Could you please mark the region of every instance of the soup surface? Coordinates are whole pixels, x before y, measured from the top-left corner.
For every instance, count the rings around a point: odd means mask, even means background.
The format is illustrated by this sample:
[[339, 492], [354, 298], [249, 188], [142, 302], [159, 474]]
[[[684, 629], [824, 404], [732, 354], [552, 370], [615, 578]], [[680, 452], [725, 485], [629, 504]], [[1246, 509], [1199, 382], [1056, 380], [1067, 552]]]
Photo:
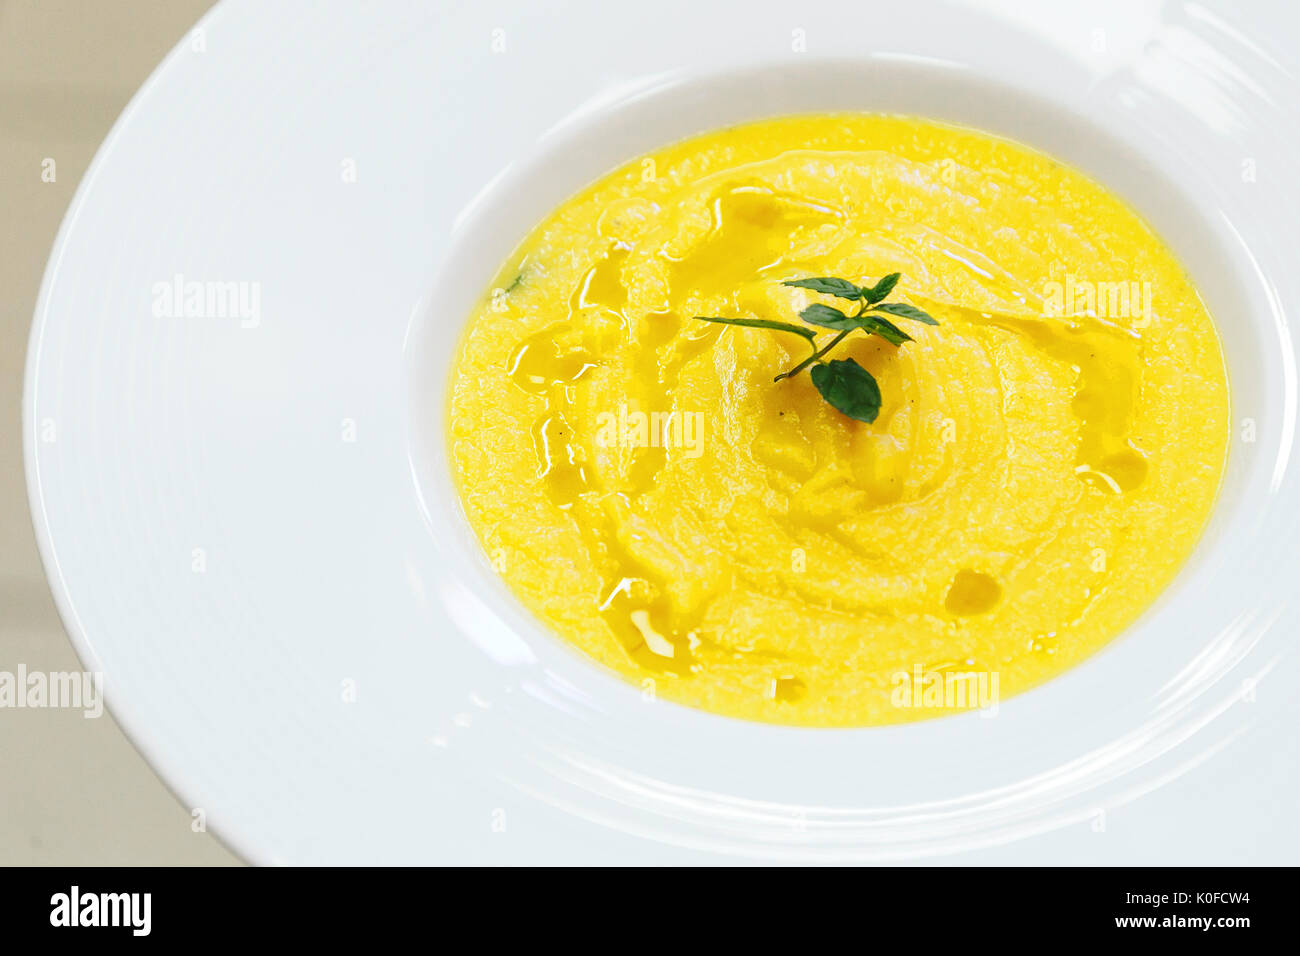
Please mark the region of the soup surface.
[[[520, 601], [566, 642], [654, 695], [735, 717], [818, 726], [885, 724], [987, 705], [1039, 683], [1095, 652], [1148, 607], [1189, 555], [1213, 507], [1229, 439], [1227, 375], [1214, 325], [1189, 278], [1166, 246], [1123, 202], [1078, 172], [1034, 150], [975, 131], [904, 117], [838, 114], [780, 118], [702, 135], [626, 164], [565, 202], [521, 243], [471, 316], [454, 363], [447, 421], [450, 458], [464, 510], [488, 557]], [[808, 356], [808, 342], [792, 333], [696, 321], [695, 316], [750, 317], [797, 323], [800, 309], [836, 300], [781, 281], [828, 275], [867, 285], [894, 271], [902, 276], [891, 299], [922, 307], [940, 324], [903, 323], [914, 340], [898, 346], [856, 331], [830, 357], [855, 359], [878, 380], [882, 406], [874, 423], [854, 421], [828, 405], [805, 373], [775, 383], [772, 377]]]

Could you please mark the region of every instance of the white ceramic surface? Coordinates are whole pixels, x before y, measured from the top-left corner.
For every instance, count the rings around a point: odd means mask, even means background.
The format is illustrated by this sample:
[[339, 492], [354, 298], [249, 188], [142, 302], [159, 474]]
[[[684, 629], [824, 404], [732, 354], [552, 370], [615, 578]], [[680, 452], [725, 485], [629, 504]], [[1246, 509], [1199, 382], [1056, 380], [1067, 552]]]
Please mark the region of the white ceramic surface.
[[[606, 4], [250, 3], [223, 3], [169, 56], [123, 116], [82, 184], [51, 255], [31, 337], [25, 403], [28, 480], [38, 537], [64, 621], [87, 667], [106, 672], [109, 705], [154, 765], [236, 850], [256, 862], [717, 862], [730, 860], [1016, 862], [1294, 862], [1297, 857], [1297, 553], [1296, 376], [1287, 305], [1300, 299], [1294, 244], [1298, 15], [1285, 4], [816, 2]], [[770, 114], [829, 109], [908, 111], [980, 126], [1063, 156], [1128, 198], [1172, 243], [1196, 278], [1226, 340], [1237, 429], [1223, 496], [1202, 548], [1158, 606], [1110, 647], [1067, 675], [1002, 704], [998, 712], [887, 728], [830, 731], [764, 727], [653, 702], [570, 651], [518, 608], [481, 556], [456, 508], [440, 439], [450, 346], [497, 264], [545, 210], [617, 162], [692, 132]], [[256, 317], [158, 317], [157, 285], [174, 278], [244, 284], [261, 297]]]

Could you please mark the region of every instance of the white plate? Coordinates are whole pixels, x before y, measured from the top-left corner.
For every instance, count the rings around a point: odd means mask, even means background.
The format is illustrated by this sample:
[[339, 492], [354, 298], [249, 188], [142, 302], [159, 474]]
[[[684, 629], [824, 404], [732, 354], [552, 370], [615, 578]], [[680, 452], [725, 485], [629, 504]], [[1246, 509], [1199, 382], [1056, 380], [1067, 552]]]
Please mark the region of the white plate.
[[[87, 668], [105, 671], [111, 708], [157, 769], [239, 853], [256, 862], [686, 862], [730, 859], [1003, 862], [1295, 862], [1300, 843], [1296, 814], [1298, 503], [1295, 349], [1285, 309], [1300, 297], [1294, 264], [1298, 85], [1291, 64], [1300, 29], [1294, 6], [1183, 3], [980, 4], [824, 2], [573, 4], [262, 3], [223, 3], [160, 67], [115, 127], [81, 186], [53, 250], [36, 313], [26, 379], [26, 462], [37, 533], [62, 616]], [[955, 120], [1012, 136], [1065, 158], [1127, 197], [1171, 242], [1195, 276], [1226, 338], [1237, 428], [1226, 485], [1208, 537], [1170, 592], [1124, 637], [1071, 673], [1003, 704], [995, 720], [972, 715], [888, 728], [830, 731], [757, 726], [655, 702], [571, 652], [517, 607], [478, 553], [451, 494], [441, 442], [443, 389], [453, 339], [498, 262], [547, 209], [616, 162], [690, 133], [752, 117], [816, 109], [900, 110]], [[156, 316], [159, 288], [174, 278], [241, 283], [261, 296], [256, 319]]]

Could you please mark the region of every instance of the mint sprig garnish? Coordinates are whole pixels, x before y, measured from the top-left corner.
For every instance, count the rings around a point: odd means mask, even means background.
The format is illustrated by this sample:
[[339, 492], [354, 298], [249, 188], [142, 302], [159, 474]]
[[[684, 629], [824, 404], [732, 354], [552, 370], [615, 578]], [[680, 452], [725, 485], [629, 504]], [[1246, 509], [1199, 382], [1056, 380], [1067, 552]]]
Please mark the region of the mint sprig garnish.
[[[860, 304], [854, 313], [821, 303], [812, 304], [798, 314], [804, 325], [757, 319], [695, 316], [697, 320], [795, 333], [806, 339], [813, 351], [810, 356], [790, 369], [775, 376], [774, 381], [793, 377], [811, 365], [811, 382], [827, 402], [847, 417], [868, 423], [876, 421], [882, 403], [878, 384], [872, 375], [853, 359], [823, 361], [824, 357], [855, 330], [877, 335], [896, 347], [913, 339], [886, 316], [911, 320], [934, 326], [940, 324], [921, 308], [902, 302], [884, 303], [896, 285], [901, 273], [891, 273], [870, 286], [861, 286], [838, 277], [816, 277], [783, 281], [784, 286], [801, 288]], [[823, 347], [818, 347], [816, 337], [819, 333], [808, 326], [837, 331], [836, 335]]]

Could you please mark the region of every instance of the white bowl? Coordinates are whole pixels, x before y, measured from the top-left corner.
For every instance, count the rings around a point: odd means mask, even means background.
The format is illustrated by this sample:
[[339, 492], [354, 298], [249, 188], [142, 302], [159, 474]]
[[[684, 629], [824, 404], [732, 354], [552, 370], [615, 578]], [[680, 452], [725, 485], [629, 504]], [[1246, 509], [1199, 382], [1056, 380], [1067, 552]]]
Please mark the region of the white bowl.
[[[1292, 267], [1296, 80], [1275, 52], [1300, 38], [1295, 12], [1250, 15], [1205, 4], [955, 5], [920, 0], [904, 5], [731, 3], [573, 4], [561, 12], [484, 5], [224, 3], [165, 61], [119, 121], [78, 191], [50, 259], [30, 343], [25, 412], [28, 478], [38, 537], [60, 611], [88, 669], [105, 671], [110, 707], [154, 765], [235, 849], [256, 862], [601, 862], [957, 860], [963, 862], [1294, 862], [1300, 835], [1294, 816], [1297, 606], [1296, 353], [1285, 308], [1300, 292]], [[623, 160], [688, 134], [765, 115], [845, 109], [917, 113], [1005, 134], [1065, 159], [1128, 199], [1178, 251], [1214, 313], [1226, 345], [1238, 431], [1216, 516], [1194, 559], [1143, 620], [1085, 664], [982, 717], [976, 714], [885, 728], [828, 731], [754, 725], [654, 701], [575, 654], [518, 606], [483, 558], [458, 509], [442, 446], [444, 391], [454, 340], [497, 265], [533, 224], [568, 194]], [[228, 318], [156, 316], [161, 289], [177, 276], [241, 284], [260, 309]]]

